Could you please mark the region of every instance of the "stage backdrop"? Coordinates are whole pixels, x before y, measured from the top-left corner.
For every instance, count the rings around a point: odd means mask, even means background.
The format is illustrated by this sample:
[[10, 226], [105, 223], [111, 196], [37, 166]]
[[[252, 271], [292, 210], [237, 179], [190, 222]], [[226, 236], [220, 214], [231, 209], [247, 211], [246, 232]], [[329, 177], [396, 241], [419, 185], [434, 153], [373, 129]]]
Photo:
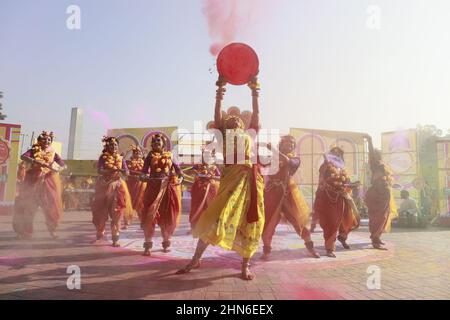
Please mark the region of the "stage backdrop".
[[415, 199], [419, 204], [420, 198], [419, 190], [415, 186], [418, 180], [419, 174], [418, 154], [417, 145], [417, 133], [415, 129], [411, 129], [409, 130], [405, 130], [393, 132], [388, 132], [382, 133], [382, 146], [383, 158], [390, 166], [393, 172], [394, 182], [400, 185], [402, 187], [394, 190], [394, 196], [398, 206], [400, 203], [400, 191], [404, 189], [408, 190], [411, 198]]
[[439, 140], [436, 145], [437, 149], [438, 167], [439, 183], [439, 187], [438, 192], [440, 201], [439, 202], [439, 212], [442, 214], [450, 214], [450, 140]]
[[13, 206], [16, 194], [16, 182], [18, 163], [20, 132], [21, 126], [12, 124], [0, 123], [0, 213], [9, 211]]
[[297, 144], [297, 148], [296, 152], [301, 158], [302, 164], [294, 177], [302, 191], [311, 208], [313, 203], [318, 183], [320, 166], [323, 162], [323, 157], [324, 153], [328, 152], [332, 146], [340, 146], [345, 152], [344, 156], [347, 170], [353, 182], [359, 180], [364, 186], [362, 190], [366, 187], [366, 183], [367, 169], [365, 165], [367, 154], [363, 137], [363, 133], [309, 129], [295, 128], [291, 128], [289, 133], [296, 138]]
[[68, 176], [68, 175], [81, 176], [97, 176], [97, 160], [65, 160], [65, 163], [68, 169], [63, 172], [63, 175]]
[[[107, 135], [117, 137], [119, 141], [119, 148], [121, 153], [127, 154], [132, 144], [139, 145], [148, 152], [151, 147], [151, 136], [156, 132], [162, 132], [170, 140], [173, 132], [178, 129], [175, 125], [172, 127], [165, 127], [143, 128], [128, 128], [112, 129], [108, 130]], [[169, 150], [173, 148], [173, 146], [177, 144], [178, 136], [176, 139], [172, 140], [169, 146]]]
[[395, 183], [399, 184], [402, 188], [394, 189], [394, 196], [398, 205], [401, 203], [400, 192], [403, 189], [408, 190], [411, 198], [415, 199], [422, 210], [422, 214], [436, 215], [437, 211], [437, 206], [433, 205], [434, 194], [438, 189], [438, 165], [436, 147], [436, 137], [426, 132], [415, 129], [410, 129], [398, 131], [382, 133], [382, 148], [383, 158], [392, 168]]

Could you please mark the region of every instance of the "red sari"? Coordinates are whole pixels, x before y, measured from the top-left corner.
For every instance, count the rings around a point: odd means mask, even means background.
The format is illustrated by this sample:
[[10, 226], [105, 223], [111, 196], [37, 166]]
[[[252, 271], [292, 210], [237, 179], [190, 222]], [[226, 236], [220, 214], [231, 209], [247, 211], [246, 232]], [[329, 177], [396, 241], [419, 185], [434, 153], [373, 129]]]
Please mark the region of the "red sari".
[[[359, 226], [357, 215], [353, 210], [349, 198], [349, 191], [345, 189], [342, 185], [350, 182], [347, 177], [345, 181], [337, 182], [338, 179], [345, 177], [345, 173], [337, 168], [329, 161], [325, 161], [319, 169], [320, 174], [319, 179], [319, 186], [316, 192], [316, 196], [314, 204], [314, 209], [319, 218], [321, 228], [323, 229], [323, 234], [325, 242], [325, 248], [330, 251], [334, 251], [336, 238], [338, 237], [343, 240], [346, 240], [350, 232]], [[332, 178], [332, 174], [337, 176]]]
[[384, 231], [389, 231], [392, 217], [396, 217], [397, 213], [391, 190], [392, 179], [390, 173], [390, 168], [386, 165], [382, 163], [375, 163], [371, 160], [372, 183], [365, 196], [365, 201], [368, 209], [369, 221], [369, 230], [371, 234], [371, 241], [376, 244], [381, 244], [381, 236]]
[[143, 208], [141, 216], [141, 227], [143, 228], [146, 242], [151, 242], [151, 239], [154, 235], [156, 225], [160, 226], [163, 238], [168, 248], [170, 239], [176, 228], [178, 223], [181, 211], [181, 188], [174, 174], [180, 175], [181, 171], [178, 165], [172, 162], [172, 154], [168, 152], [159, 153], [151, 151], [148, 155], [145, 160], [143, 171], [146, 174], [151, 174], [145, 190]]
[[[105, 232], [106, 222], [111, 218], [111, 232], [113, 240], [117, 240], [120, 232], [119, 229], [120, 220], [123, 215], [129, 215], [132, 210], [131, 201], [127, 186], [125, 182], [120, 176], [120, 174], [116, 172], [117, 173], [106, 174], [99, 177], [96, 182], [95, 189], [95, 195], [92, 207], [92, 221], [96, 228], [97, 232], [97, 239], [103, 238]], [[127, 166], [123, 158], [119, 155], [117, 155], [117, 168], [126, 170]], [[101, 156], [98, 163], [98, 169], [105, 169], [105, 159]]]
[[290, 161], [282, 165], [277, 173], [268, 177], [268, 181], [265, 187], [264, 195], [265, 221], [264, 230], [262, 236], [264, 247], [264, 252], [269, 253], [271, 249], [271, 243], [277, 227], [283, 217], [293, 226], [299, 236], [306, 242], [310, 242], [311, 238], [310, 233], [306, 225], [308, 221], [309, 209], [307, 204], [301, 192], [295, 182], [293, 176], [300, 166], [300, 158], [290, 155]]
[[[62, 187], [59, 174], [47, 168], [35, 164], [27, 169], [22, 165], [19, 170], [23, 180], [19, 185], [18, 193], [15, 202], [15, 209], [13, 219], [13, 229], [19, 236], [27, 238], [32, 236], [34, 216], [38, 208], [41, 207], [45, 216], [47, 227], [50, 233], [54, 233], [63, 214], [62, 199]], [[50, 148], [44, 151], [36, 144], [32, 149], [28, 150], [23, 156], [37, 160], [43, 161], [48, 165], [55, 163], [62, 167], [64, 163], [61, 158], [54, 150]]]
[[212, 178], [197, 176], [199, 175], [220, 176], [220, 170], [214, 165], [200, 164], [193, 167], [197, 175], [191, 189], [191, 205], [189, 217], [189, 221], [192, 229], [194, 228], [196, 223], [200, 217], [202, 212], [207, 208], [209, 204], [216, 196], [219, 188], [220, 182]]

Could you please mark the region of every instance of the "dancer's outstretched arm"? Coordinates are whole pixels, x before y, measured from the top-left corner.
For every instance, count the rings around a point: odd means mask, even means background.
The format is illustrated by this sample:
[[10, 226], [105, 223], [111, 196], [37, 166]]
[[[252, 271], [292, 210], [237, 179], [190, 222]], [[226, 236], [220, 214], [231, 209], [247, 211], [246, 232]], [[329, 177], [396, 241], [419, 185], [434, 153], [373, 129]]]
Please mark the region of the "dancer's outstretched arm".
[[259, 84], [257, 81], [257, 77], [254, 77], [248, 84], [249, 88], [251, 89], [252, 95], [252, 116], [250, 124], [250, 128], [259, 131], [260, 126], [259, 115], [259, 100], [258, 102], [259, 93], [260, 87], [259, 89]]
[[224, 94], [226, 90], [225, 86], [226, 82], [224, 78], [220, 76], [216, 84], [218, 88], [216, 91], [215, 113], [214, 119], [215, 121], [215, 127], [219, 130], [222, 126], [222, 102]]
[[368, 134], [366, 134], [365, 137], [368, 142], [369, 156], [369, 164], [372, 172], [374, 171], [375, 161], [375, 154], [373, 146], [372, 137]]

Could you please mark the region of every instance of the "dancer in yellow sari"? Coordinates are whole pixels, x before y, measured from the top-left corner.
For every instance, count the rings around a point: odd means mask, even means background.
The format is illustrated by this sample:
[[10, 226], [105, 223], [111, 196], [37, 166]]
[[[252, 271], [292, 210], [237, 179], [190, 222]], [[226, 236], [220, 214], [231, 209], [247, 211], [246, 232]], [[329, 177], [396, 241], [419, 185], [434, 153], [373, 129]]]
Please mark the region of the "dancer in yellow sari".
[[[251, 162], [251, 153], [252, 139], [249, 133], [245, 131], [242, 119], [237, 116], [229, 116], [223, 120], [221, 104], [225, 90], [226, 81], [220, 77], [216, 84], [218, 86], [215, 109], [215, 127], [221, 130], [224, 143], [224, 155], [225, 165], [222, 172], [218, 194], [208, 207], [201, 215], [193, 230], [193, 236], [199, 238], [194, 256], [189, 264], [176, 273], [181, 274], [186, 273], [200, 266], [200, 259], [209, 244], [216, 245], [228, 250], [233, 250], [243, 257], [242, 270], [242, 279], [251, 280], [255, 277], [249, 268], [249, 260], [257, 250], [264, 226], [264, 182], [257, 165]], [[252, 105], [253, 111], [249, 128], [257, 131], [259, 127], [258, 84], [256, 78], [248, 84], [252, 92]]]

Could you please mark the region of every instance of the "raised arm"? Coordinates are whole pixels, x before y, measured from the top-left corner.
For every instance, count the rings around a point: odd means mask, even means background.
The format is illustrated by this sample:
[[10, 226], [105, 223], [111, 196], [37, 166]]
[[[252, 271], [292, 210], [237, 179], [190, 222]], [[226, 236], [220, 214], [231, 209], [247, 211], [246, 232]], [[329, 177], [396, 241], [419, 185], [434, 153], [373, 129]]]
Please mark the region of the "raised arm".
[[65, 163], [62, 159], [60, 155], [57, 153], [55, 153], [54, 159], [54, 163], [55, 162], [61, 167], [65, 167]]
[[248, 84], [251, 90], [252, 94], [252, 116], [249, 128], [254, 130], [259, 131], [260, 126], [259, 117], [259, 102], [258, 100], [260, 87], [256, 77], [255, 76]]
[[224, 94], [226, 90], [225, 86], [226, 82], [224, 78], [220, 76], [217, 82], [216, 81], [216, 85], [218, 88], [216, 91], [215, 113], [214, 118], [216, 130], [222, 127], [222, 102]]
[[33, 152], [30, 148], [30, 150], [28, 150], [23, 154], [21, 156], [21, 160], [26, 161], [33, 158]]
[[375, 156], [372, 139], [370, 135], [366, 134], [365, 137], [368, 143], [369, 155], [369, 165], [371, 169], [372, 173], [374, 171], [375, 163]]

